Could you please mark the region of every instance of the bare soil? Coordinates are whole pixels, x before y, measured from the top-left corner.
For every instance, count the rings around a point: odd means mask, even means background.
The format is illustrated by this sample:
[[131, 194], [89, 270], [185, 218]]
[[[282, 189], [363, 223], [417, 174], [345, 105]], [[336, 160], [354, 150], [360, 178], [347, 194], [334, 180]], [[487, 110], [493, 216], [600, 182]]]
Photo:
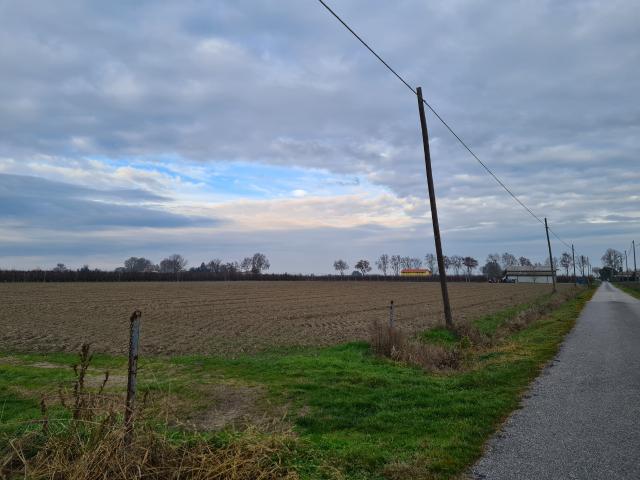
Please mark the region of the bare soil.
[[[125, 353], [128, 345], [129, 319], [132, 310], [142, 310], [141, 353], [165, 355], [194, 354], [231, 355], [282, 346], [330, 345], [348, 341], [368, 339], [373, 319], [388, 319], [389, 300], [394, 300], [396, 323], [410, 334], [442, 322], [440, 288], [438, 283], [309, 281], [305, 282], [205, 282], [77, 283], [0, 283], [0, 350], [7, 352], [76, 352], [82, 342], [92, 342], [94, 351], [118, 354]], [[513, 305], [526, 303], [550, 291], [549, 285], [451, 283], [449, 287], [454, 318], [476, 318]]]

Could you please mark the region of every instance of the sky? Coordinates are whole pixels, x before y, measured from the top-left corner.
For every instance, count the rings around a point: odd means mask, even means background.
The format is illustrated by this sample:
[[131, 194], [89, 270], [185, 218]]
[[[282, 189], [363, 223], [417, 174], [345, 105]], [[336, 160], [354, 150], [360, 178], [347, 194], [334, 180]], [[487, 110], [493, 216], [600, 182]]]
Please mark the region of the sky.
[[[235, 0], [162, 2], [90, 1], [31, 2], [3, 0], [0, 9], [0, 268], [49, 268], [61, 261], [71, 267], [116, 268], [129, 256], [144, 256], [156, 262], [173, 253], [183, 254], [193, 266], [215, 258], [236, 262], [256, 252], [266, 253], [273, 272], [330, 273], [335, 259], [374, 261], [382, 253], [423, 257], [434, 249], [416, 98], [342, 27], [316, 0]], [[510, 188], [567, 243], [598, 265], [605, 248], [630, 249], [631, 239], [640, 240], [640, 96], [640, 4], [635, 0], [576, 0], [508, 1], [337, 0], [328, 3], [413, 86], [422, 86], [426, 99]], [[427, 116], [444, 255], [471, 255], [483, 262], [489, 253], [506, 251], [543, 262], [547, 251], [544, 227], [506, 194], [429, 112]], [[552, 236], [554, 255], [559, 256], [567, 247]]]

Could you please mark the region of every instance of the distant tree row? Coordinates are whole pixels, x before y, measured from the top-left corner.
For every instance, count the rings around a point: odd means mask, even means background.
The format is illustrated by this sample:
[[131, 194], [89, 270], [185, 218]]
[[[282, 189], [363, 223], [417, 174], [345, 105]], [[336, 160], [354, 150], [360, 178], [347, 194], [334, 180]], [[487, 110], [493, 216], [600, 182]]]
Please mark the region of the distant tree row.
[[[374, 263], [377, 268], [385, 277], [388, 275], [398, 276], [403, 269], [418, 269], [424, 266], [434, 274], [438, 273], [437, 261], [435, 255], [431, 254], [427, 254], [424, 259], [407, 256], [382, 254], [376, 259]], [[462, 272], [469, 278], [478, 265], [478, 261], [472, 257], [464, 257], [457, 255], [449, 257], [444, 257], [444, 265], [446, 271], [451, 271], [454, 275], [458, 275]], [[361, 259], [356, 262], [352, 275], [365, 275], [372, 270], [370, 262], [365, 259]], [[333, 268], [343, 276], [350, 269], [349, 265], [344, 259], [339, 259], [333, 262]]]
[[[423, 259], [414, 257], [395, 255], [382, 254], [374, 263], [383, 276], [391, 275], [398, 276], [403, 269], [413, 269], [425, 267], [435, 275], [439, 273], [436, 255], [429, 253]], [[502, 254], [494, 253], [488, 255], [484, 264], [480, 269], [480, 273], [489, 279], [497, 279], [502, 277], [505, 269], [515, 266], [529, 266], [533, 267], [550, 266], [548, 257], [544, 264], [533, 262], [528, 258], [523, 256], [517, 257], [507, 251]], [[470, 256], [452, 255], [443, 258], [445, 272], [458, 276], [462, 274], [467, 278], [471, 277], [479, 266], [478, 260]], [[571, 253], [563, 252], [560, 259], [553, 257], [553, 262], [556, 269], [562, 267], [566, 276], [569, 276], [569, 271], [573, 264], [573, 259]], [[361, 259], [356, 262], [352, 275], [365, 275], [372, 270], [369, 260]], [[344, 259], [339, 259], [333, 262], [333, 268], [343, 276], [351, 268]], [[588, 259], [582, 255], [576, 259], [576, 267], [582, 276], [588, 266]], [[608, 261], [617, 265], [621, 265], [621, 254], [608, 252]]]
[[[205, 272], [217, 274], [227, 274], [250, 273], [258, 276], [270, 268], [270, 262], [264, 253], [256, 253], [252, 256], [244, 258], [241, 262], [225, 262], [216, 258], [206, 263], [202, 262], [199, 267], [193, 267], [187, 270], [188, 262], [181, 254], [174, 254], [163, 259], [157, 264], [144, 257], [131, 257], [125, 260], [123, 266], [115, 268], [114, 273], [147, 273], [178, 274], [184, 272]], [[49, 271], [56, 273], [68, 273], [73, 271], [63, 263], [59, 263]], [[87, 264], [75, 271], [80, 273], [95, 272], [102, 272], [98, 269], [91, 270]], [[32, 272], [47, 272], [37, 268]]]
[[[270, 268], [270, 263], [265, 254], [259, 253], [255, 253], [253, 256], [244, 258], [241, 262], [224, 262], [217, 258], [205, 263], [203, 261], [199, 267], [192, 267], [188, 271], [193, 272], [206, 272], [218, 274], [226, 274], [245, 273], [260, 274]], [[145, 273], [150, 272], [169, 273], [176, 274], [187, 271], [188, 261], [182, 255], [174, 254], [164, 259], [157, 265], [150, 260], [143, 257], [131, 257], [123, 262], [125, 266], [116, 268], [116, 271], [127, 272]]]

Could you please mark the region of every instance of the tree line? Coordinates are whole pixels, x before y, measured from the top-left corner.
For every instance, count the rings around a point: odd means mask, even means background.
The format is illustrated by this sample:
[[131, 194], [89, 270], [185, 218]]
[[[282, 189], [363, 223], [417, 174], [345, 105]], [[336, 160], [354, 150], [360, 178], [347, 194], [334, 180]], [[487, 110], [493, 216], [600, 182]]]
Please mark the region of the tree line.
[[[92, 269], [87, 265], [73, 271], [60, 262], [50, 270], [37, 269], [26, 271], [0, 270], [0, 281], [121, 281], [230, 280], [303, 280], [334, 279], [333, 275], [266, 274], [271, 265], [264, 253], [256, 253], [239, 261], [226, 261], [216, 258], [190, 268], [187, 260], [181, 254], [173, 254], [156, 263], [144, 257], [130, 257], [124, 261], [123, 265], [111, 271]], [[547, 258], [544, 263], [534, 262], [523, 256], [517, 257], [509, 252], [488, 254], [483, 266], [479, 266], [478, 260], [470, 256], [454, 255], [444, 257], [445, 272], [452, 280], [481, 281], [488, 279], [496, 280], [502, 278], [505, 270], [512, 266], [550, 266]], [[439, 274], [435, 254], [427, 253], [424, 258], [398, 255], [381, 254], [373, 263], [366, 259], [357, 260], [348, 279], [430, 281], [429, 278], [400, 278], [400, 270], [426, 267], [436, 278]], [[618, 250], [608, 249], [602, 257], [603, 268], [600, 273], [615, 275], [622, 272], [623, 256]], [[565, 277], [569, 277], [573, 262], [572, 255], [565, 251], [559, 259], [554, 257], [554, 267], [564, 269]], [[589, 275], [590, 265], [587, 257], [579, 255], [576, 259], [577, 274], [581, 276]], [[332, 264], [341, 279], [345, 279], [350, 267], [344, 259], [338, 259]], [[375, 265], [380, 274], [371, 274]]]
[[[199, 266], [188, 269], [189, 272], [207, 272], [217, 274], [225, 274], [248, 273], [259, 275], [270, 268], [270, 262], [264, 253], [256, 253], [252, 256], [246, 257], [240, 262], [225, 262], [218, 258], [213, 259], [208, 262], [202, 262]], [[174, 254], [162, 260], [159, 264], [155, 264], [149, 259], [142, 257], [131, 257], [124, 261], [124, 266], [116, 268], [116, 272], [142, 272], [153, 273], [153, 272], [177, 274], [187, 271], [188, 262], [181, 254]]]
[[[111, 271], [98, 269], [91, 269], [87, 264], [76, 270], [70, 269], [63, 263], [59, 263], [49, 270], [35, 269], [26, 271], [0, 270], [0, 281], [126, 281], [139, 281], [156, 280], [160, 281], [179, 280], [229, 280], [256, 279], [263, 276], [265, 271], [269, 270], [271, 264], [264, 253], [256, 253], [238, 262], [234, 261], [226, 262], [218, 258], [202, 263], [197, 267], [188, 268], [188, 262], [181, 254], [174, 254], [162, 259], [158, 264], [144, 257], [130, 257], [124, 261], [122, 266], [118, 267]], [[272, 277], [282, 276], [277, 274]]]
[[[403, 269], [416, 269], [425, 267], [434, 275], [440, 275], [436, 257], [433, 253], [427, 253], [424, 258], [397, 255], [381, 254], [373, 263], [383, 276], [399, 276]], [[504, 271], [513, 266], [533, 267], [550, 266], [548, 257], [544, 263], [532, 262], [529, 258], [522, 256], [518, 257], [506, 251], [502, 254], [494, 253], [488, 255], [484, 264], [479, 269], [479, 273], [488, 279], [497, 279], [502, 278]], [[462, 275], [467, 279], [471, 278], [479, 267], [479, 261], [471, 256], [453, 255], [443, 257], [444, 268], [447, 275], [458, 276]], [[556, 269], [563, 268], [565, 276], [569, 277], [569, 271], [573, 266], [573, 259], [571, 253], [563, 252], [560, 258], [554, 257], [553, 262]], [[351, 276], [365, 276], [372, 271], [371, 261], [364, 259], [359, 259], [354, 265]], [[334, 269], [342, 276], [351, 269], [349, 265], [344, 259], [338, 259], [333, 262]], [[576, 260], [576, 267], [583, 277], [589, 264], [585, 256], [579, 256]]]
[[[374, 264], [384, 277], [391, 276], [399, 276], [402, 270], [407, 269], [419, 269], [423, 267], [427, 268], [432, 274], [438, 275], [438, 267], [435, 255], [430, 253], [426, 254], [424, 258], [397, 255], [390, 255], [385, 253], [380, 255], [374, 262]], [[475, 258], [468, 256], [453, 255], [444, 257], [444, 262], [445, 270], [453, 275], [458, 276], [462, 273], [467, 278], [471, 277], [479, 262]], [[372, 270], [371, 263], [365, 259], [359, 259], [354, 266], [355, 270], [350, 274], [353, 275], [365, 276]], [[343, 276], [350, 269], [349, 265], [344, 259], [339, 259], [333, 262], [333, 268]]]

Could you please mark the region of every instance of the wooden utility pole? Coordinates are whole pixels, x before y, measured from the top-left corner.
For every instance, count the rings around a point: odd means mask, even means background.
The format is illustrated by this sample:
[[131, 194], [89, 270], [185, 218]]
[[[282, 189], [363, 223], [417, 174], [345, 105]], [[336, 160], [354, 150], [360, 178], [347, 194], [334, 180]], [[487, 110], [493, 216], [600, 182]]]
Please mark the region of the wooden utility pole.
[[442, 250], [434, 185], [432, 172], [428, 134], [424, 104], [421, 87], [417, 87], [417, 94], [422, 135], [429, 196], [434, 237], [442, 296], [443, 301], [446, 326], [449, 328], [453, 327], [452, 317], [448, 293], [446, 277], [446, 272]]
[[634, 265], [634, 280], [637, 280], [637, 274], [636, 259], [635, 240], [632, 240], [633, 253]]
[[572, 255], [573, 273], [573, 279], [575, 284], [577, 285], [576, 267], [575, 262], [575, 255], [574, 246], [573, 244], [571, 245], [572, 251]]
[[557, 289], [556, 287], [556, 283], [555, 266], [554, 266], [552, 253], [550, 241], [549, 236], [549, 230], [546, 216], [545, 218], [545, 226], [547, 242], [548, 242], [549, 260], [551, 268], [552, 273], [553, 293], [556, 293]]
[[628, 273], [628, 261], [627, 252], [625, 248], [624, 252], [625, 256], [625, 274]]

